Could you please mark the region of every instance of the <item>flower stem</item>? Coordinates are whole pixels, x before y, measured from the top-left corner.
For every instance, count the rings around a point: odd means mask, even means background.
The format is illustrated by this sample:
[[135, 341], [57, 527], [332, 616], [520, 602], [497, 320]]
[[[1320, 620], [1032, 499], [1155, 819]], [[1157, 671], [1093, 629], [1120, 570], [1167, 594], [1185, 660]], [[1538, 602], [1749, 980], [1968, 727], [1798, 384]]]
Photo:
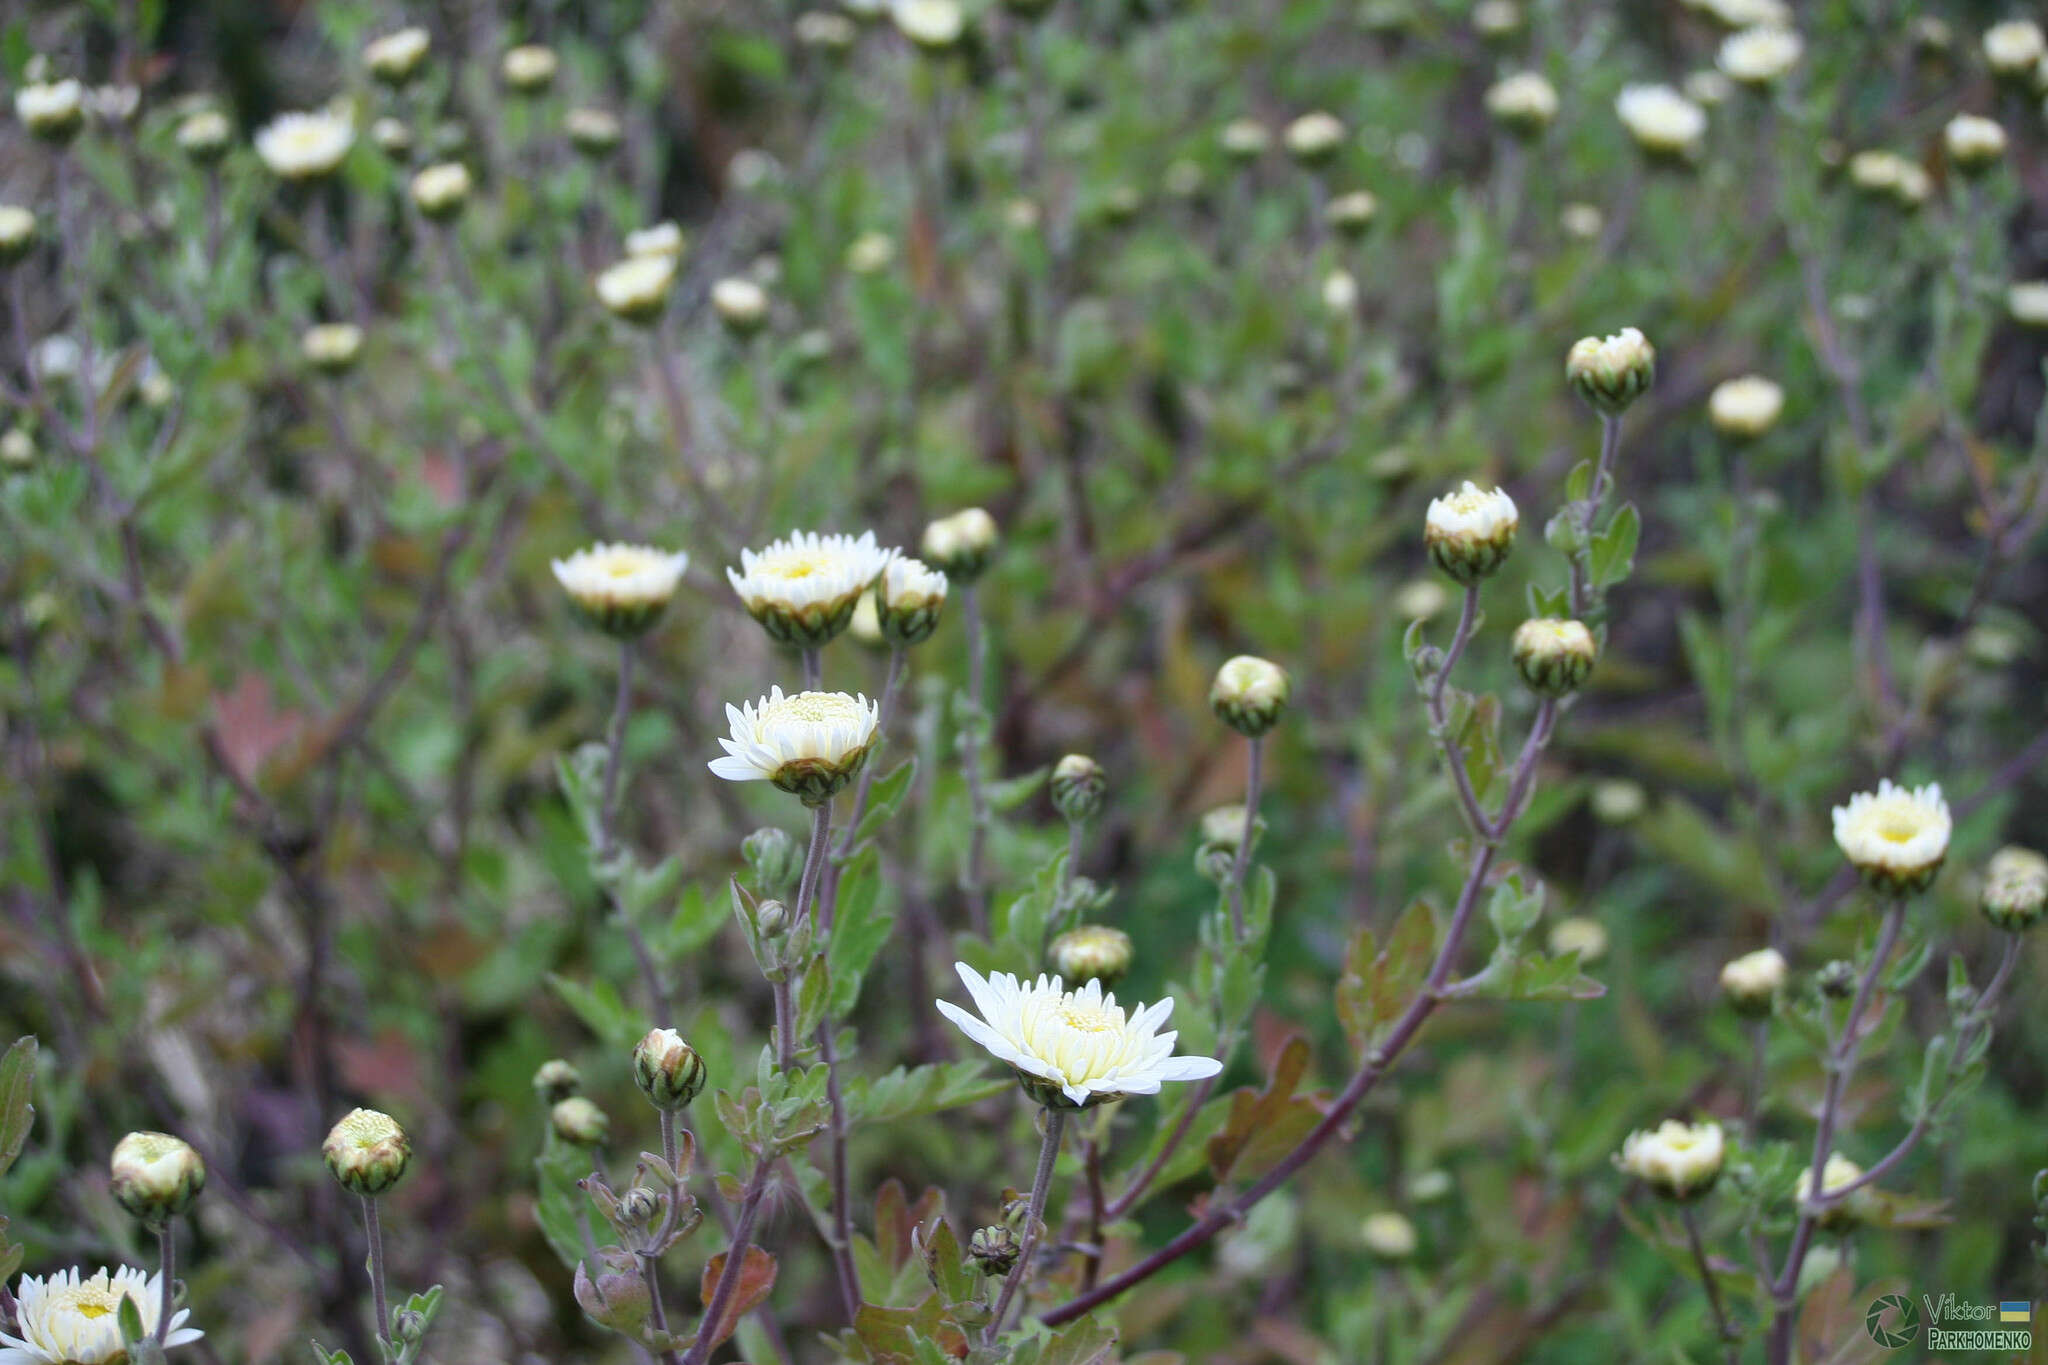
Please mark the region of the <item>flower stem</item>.
[[175, 1277], [175, 1246], [174, 1223], [167, 1218], [158, 1229], [160, 1257], [160, 1288], [159, 1317], [154, 1334], [155, 1343], [161, 1348], [169, 1332], [173, 1306]]
[[1699, 1275], [1708, 1300], [1719, 1338], [1724, 1343], [1729, 1365], [1738, 1365], [1739, 1356], [1734, 1329], [1727, 1315], [1699, 1228], [1696, 1208], [1689, 1204], [1682, 1207], [1681, 1216]]
[[1241, 944], [1246, 936], [1244, 882], [1249, 869], [1251, 848], [1256, 836], [1257, 811], [1261, 793], [1263, 757], [1263, 737], [1249, 737], [1247, 741], [1249, 753], [1244, 808], [1244, 827], [1233, 862], [1229, 887], [1230, 914], [1234, 941]]
[[[607, 733], [607, 749], [596, 842], [599, 862], [608, 858], [613, 850], [617, 802], [621, 785], [624, 737], [631, 706], [633, 676], [638, 653], [635, 640], [627, 639], [620, 642], [617, 691]], [[659, 970], [639, 923], [616, 898], [613, 905], [632, 947], [657, 1027], [670, 1022], [670, 1005], [661, 983]]]
[[[814, 809], [813, 828], [800, 881], [796, 905], [791, 916], [791, 932], [807, 916], [825, 858], [831, 823], [831, 805], [828, 799]], [[795, 1064], [795, 1020], [792, 1002], [792, 984], [787, 973], [789, 964], [784, 963], [782, 978], [774, 983], [777, 1024], [777, 1046], [778, 1066], [786, 1071]]]
[[753, 1228], [767, 1190], [772, 1161], [768, 1156], [757, 1154], [755, 1165], [743, 1194], [722, 1271], [699, 1325], [696, 1340], [685, 1357], [683, 1365], [705, 1365], [716, 1346], [714, 1336], [727, 1311], [740, 1283]]
[[361, 1196], [368, 1247], [368, 1268], [372, 1289], [376, 1320], [376, 1334], [395, 1358], [395, 1345], [391, 1333], [391, 1322], [385, 1285], [385, 1259], [380, 1217], [375, 1197]]
[[1015, 1295], [1029, 1274], [1037, 1244], [1040, 1226], [1067, 1116], [1064, 1109], [1048, 1107], [1043, 1110], [1044, 1122], [1044, 1138], [1027, 1207], [1023, 1240], [1017, 1262], [1003, 1285], [984, 1335], [984, 1343], [993, 1343], [1002, 1328]]
[[[850, 815], [833, 855], [835, 859], [844, 859], [852, 854], [854, 842], [867, 807], [873, 783], [880, 769], [880, 752], [887, 739], [907, 662], [907, 649], [900, 646], [893, 649], [884, 686], [878, 705], [878, 721], [874, 748], [869, 754], [856, 787]], [[828, 891], [820, 909], [820, 927], [829, 929], [834, 899]]]
[[988, 894], [984, 870], [991, 813], [982, 770], [981, 745], [988, 719], [985, 707], [986, 640], [976, 585], [970, 583], [962, 589], [963, 614], [969, 655], [968, 715], [962, 738], [962, 762], [969, 795], [972, 827], [963, 884], [974, 931], [985, 932], [988, 919]]

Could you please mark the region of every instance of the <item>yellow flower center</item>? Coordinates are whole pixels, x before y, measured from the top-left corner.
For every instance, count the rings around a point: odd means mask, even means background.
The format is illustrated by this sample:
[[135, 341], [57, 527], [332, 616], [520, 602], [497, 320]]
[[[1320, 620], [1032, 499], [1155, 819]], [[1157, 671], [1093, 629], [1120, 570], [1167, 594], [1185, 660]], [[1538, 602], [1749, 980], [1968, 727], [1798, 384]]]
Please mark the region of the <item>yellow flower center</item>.
[[825, 556], [800, 552], [786, 555], [762, 566], [765, 572], [775, 577], [791, 580], [799, 580], [828, 571], [831, 563]]
[[806, 692], [786, 696], [778, 701], [773, 701], [763, 710], [761, 719], [764, 724], [781, 723], [831, 723], [855, 720], [861, 715], [861, 707], [856, 700], [844, 694], [824, 692]]
[[1098, 1005], [1092, 1006], [1071, 1000], [1059, 1006], [1060, 1021], [1068, 1027], [1081, 1032], [1098, 1033], [1120, 1030], [1125, 1026], [1121, 1011]]
[[110, 1288], [88, 1283], [55, 1296], [52, 1308], [70, 1312], [90, 1320], [95, 1320], [111, 1315], [119, 1309]]
[[1893, 843], [1908, 843], [1919, 834], [1918, 823], [1902, 813], [1898, 815], [1885, 818], [1879, 825], [1876, 832], [1880, 838]]

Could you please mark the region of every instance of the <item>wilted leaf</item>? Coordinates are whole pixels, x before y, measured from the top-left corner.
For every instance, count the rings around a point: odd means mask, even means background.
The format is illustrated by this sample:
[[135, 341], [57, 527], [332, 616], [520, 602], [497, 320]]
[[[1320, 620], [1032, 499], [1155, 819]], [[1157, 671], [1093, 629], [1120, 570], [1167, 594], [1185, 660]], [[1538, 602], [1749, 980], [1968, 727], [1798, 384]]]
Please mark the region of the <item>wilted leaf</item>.
[[[719, 1324], [700, 1323], [699, 1338], [706, 1333], [714, 1346], [730, 1337], [745, 1314], [764, 1301], [775, 1285], [778, 1269], [776, 1258], [758, 1246], [749, 1246], [746, 1250], [736, 1286]], [[705, 1267], [700, 1282], [700, 1291], [707, 1315], [728, 1259], [728, 1253], [722, 1252], [712, 1257]]]

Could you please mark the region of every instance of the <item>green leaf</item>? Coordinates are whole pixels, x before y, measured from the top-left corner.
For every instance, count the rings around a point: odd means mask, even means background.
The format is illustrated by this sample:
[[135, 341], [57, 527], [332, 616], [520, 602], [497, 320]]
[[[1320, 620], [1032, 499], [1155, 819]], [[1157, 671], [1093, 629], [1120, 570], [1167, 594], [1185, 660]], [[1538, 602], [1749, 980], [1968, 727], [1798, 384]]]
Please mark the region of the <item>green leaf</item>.
[[1587, 1000], [1604, 996], [1605, 986], [1582, 973], [1576, 951], [1556, 957], [1534, 952], [1522, 954], [1498, 954], [1481, 973], [1467, 981], [1459, 992], [1460, 996], [1526, 1001]]
[[1394, 926], [1384, 950], [1379, 949], [1372, 931], [1362, 926], [1352, 942], [1335, 992], [1336, 1013], [1354, 1050], [1361, 1056], [1369, 1052], [1379, 1031], [1396, 1019], [1422, 985], [1435, 948], [1436, 931], [1433, 915], [1427, 903], [1418, 898], [1406, 908]]
[[850, 1114], [867, 1123], [886, 1124], [958, 1108], [1004, 1093], [1014, 1083], [1007, 1074], [991, 1076], [980, 1059], [954, 1062], [929, 1064], [909, 1070], [901, 1066], [871, 1080], [857, 1077], [849, 1078], [845, 1100]]
[[918, 768], [918, 757], [914, 754], [873, 784], [869, 794], [869, 806], [855, 832], [853, 847], [857, 848], [872, 839], [891, 818], [914, 784]]
[[616, 1048], [630, 1048], [644, 1034], [646, 1026], [641, 1016], [624, 1002], [615, 986], [605, 980], [586, 986], [552, 972], [546, 979], [549, 986], [556, 994], [600, 1040]]
[[1632, 571], [1640, 532], [1640, 519], [1633, 503], [1624, 503], [1609, 522], [1608, 526], [1593, 538], [1588, 572], [1595, 587], [1604, 588], [1626, 579]]
[[893, 899], [885, 905], [882, 895], [878, 860], [871, 850], [856, 857], [842, 875], [837, 906], [826, 953], [831, 979], [829, 1006], [832, 1017], [845, 1017], [857, 1003], [866, 971], [892, 932], [897, 912]]
[[919, 1247], [929, 1279], [944, 1302], [950, 1305], [972, 1302], [977, 1296], [979, 1275], [968, 1265], [958, 1240], [945, 1219], [939, 1218], [929, 1232], [919, 1232]]
[[5, 1174], [19, 1155], [31, 1129], [35, 1112], [31, 1100], [38, 1043], [32, 1035], [17, 1040], [0, 1059], [0, 1174]]
[[550, 1247], [566, 1269], [571, 1269], [589, 1257], [592, 1246], [602, 1248], [615, 1240], [612, 1228], [604, 1219], [591, 1217], [589, 1199], [577, 1182], [591, 1173], [590, 1154], [561, 1141], [551, 1130], [544, 1136], [542, 1152], [535, 1158], [536, 1186], [535, 1219]]

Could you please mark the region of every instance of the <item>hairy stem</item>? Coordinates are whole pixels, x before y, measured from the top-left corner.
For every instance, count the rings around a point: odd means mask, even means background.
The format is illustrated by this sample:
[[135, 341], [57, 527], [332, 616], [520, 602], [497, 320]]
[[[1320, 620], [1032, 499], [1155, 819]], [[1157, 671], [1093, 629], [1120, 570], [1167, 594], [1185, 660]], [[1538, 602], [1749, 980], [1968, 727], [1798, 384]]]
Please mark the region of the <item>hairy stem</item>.
[[751, 1243], [752, 1231], [768, 1188], [772, 1160], [767, 1155], [757, 1155], [756, 1163], [743, 1192], [724, 1265], [700, 1324], [696, 1339], [683, 1360], [683, 1365], [705, 1365], [715, 1348], [714, 1337], [718, 1326], [724, 1319], [741, 1280], [746, 1252]]
[[1690, 1204], [1681, 1208], [1681, 1218], [1686, 1230], [1690, 1247], [1701, 1282], [1706, 1294], [1719, 1339], [1724, 1344], [1728, 1365], [1739, 1365], [1739, 1352], [1736, 1342], [1736, 1334], [1726, 1311], [1699, 1227], [1697, 1209]]
[[174, 1223], [167, 1218], [158, 1229], [160, 1260], [160, 1279], [159, 1319], [154, 1332], [155, 1343], [162, 1348], [169, 1330], [173, 1309], [175, 1277], [176, 1272]]
[[389, 1350], [396, 1351], [391, 1332], [391, 1321], [387, 1298], [385, 1273], [385, 1257], [379, 1210], [374, 1196], [361, 1196], [368, 1248], [368, 1269], [372, 1290], [376, 1321], [376, 1334]]

